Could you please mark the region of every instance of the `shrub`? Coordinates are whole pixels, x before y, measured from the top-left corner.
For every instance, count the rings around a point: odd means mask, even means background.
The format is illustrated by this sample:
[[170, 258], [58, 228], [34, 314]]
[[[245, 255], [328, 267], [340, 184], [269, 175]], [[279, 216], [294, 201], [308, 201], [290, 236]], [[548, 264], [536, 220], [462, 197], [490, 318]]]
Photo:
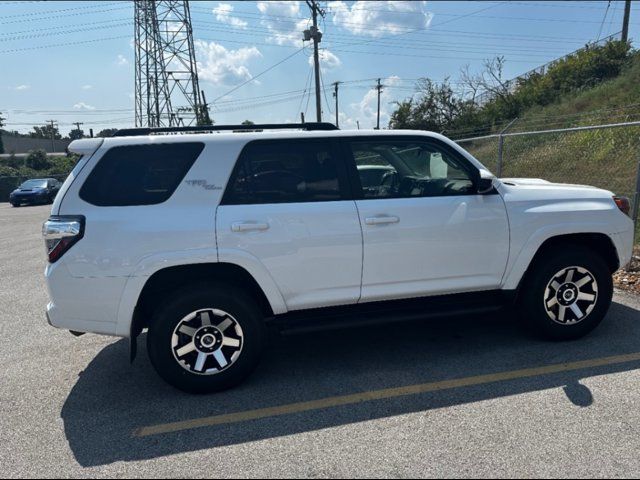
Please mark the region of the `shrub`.
[[30, 169], [37, 170], [45, 170], [50, 167], [50, 163], [44, 150], [39, 149], [29, 151], [25, 161], [25, 165]]

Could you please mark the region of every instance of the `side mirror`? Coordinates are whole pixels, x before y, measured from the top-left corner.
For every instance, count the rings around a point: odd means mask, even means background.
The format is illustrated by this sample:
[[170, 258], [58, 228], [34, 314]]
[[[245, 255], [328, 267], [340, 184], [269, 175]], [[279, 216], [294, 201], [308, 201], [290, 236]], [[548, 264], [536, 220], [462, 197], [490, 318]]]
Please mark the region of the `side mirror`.
[[477, 193], [483, 195], [492, 193], [494, 191], [493, 180], [492, 178], [481, 178], [478, 180], [477, 187]]

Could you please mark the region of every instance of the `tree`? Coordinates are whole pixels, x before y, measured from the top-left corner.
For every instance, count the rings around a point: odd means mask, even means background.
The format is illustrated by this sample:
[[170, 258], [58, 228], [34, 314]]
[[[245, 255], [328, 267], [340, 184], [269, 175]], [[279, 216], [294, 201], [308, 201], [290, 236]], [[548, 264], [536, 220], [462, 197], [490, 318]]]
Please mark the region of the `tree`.
[[46, 152], [42, 148], [37, 150], [30, 150], [25, 160], [26, 166], [34, 170], [44, 170], [49, 168], [50, 164]]
[[116, 128], [108, 128], [100, 131], [96, 136], [97, 137], [103, 137], [103, 138], [107, 137], [111, 137], [114, 133], [118, 131], [118, 129]]
[[69, 132], [68, 136], [70, 140], [75, 140], [84, 138], [84, 134], [83, 130], [78, 129], [74, 129]]
[[469, 116], [475, 109], [475, 105], [471, 100], [467, 100], [456, 94], [451, 85], [448, 78], [441, 83], [436, 83], [428, 78], [421, 78], [416, 85], [417, 93], [416, 97], [396, 103], [397, 109], [392, 115], [388, 126], [393, 129], [416, 129], [440, 132], [457, 126], [459, 119]]
[[255, 125], [255, 123], [253, 121], [249, 120], [245, 120], [240, 124], [245, 125]]
[[53, 135], [53, 139], [61, 139], [62, 137], [59, 131], [58, 127], [54, 126], [52, 128], [51, 124], [48, 124], [44, 126], [33, 126], [33, 132], [29, 132], [29, 136], [33, 138], [40, 138], [51, 139]]

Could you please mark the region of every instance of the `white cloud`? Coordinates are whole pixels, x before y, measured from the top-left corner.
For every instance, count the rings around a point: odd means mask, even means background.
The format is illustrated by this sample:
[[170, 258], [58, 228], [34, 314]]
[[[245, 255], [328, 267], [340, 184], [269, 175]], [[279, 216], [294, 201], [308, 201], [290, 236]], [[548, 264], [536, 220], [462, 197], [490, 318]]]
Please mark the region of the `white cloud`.
[[201, 40], [195, 40], [195, 46], [197, 50], [198, 66], [198, 72], [199, 78], [217, 85], [232, 85], [251, 78], [252, 76], [247, 66], [251, 60], [262, 56], [261, 52], [254, 46], [250, 47], [245, 47], [235, 50], [228, 50], [223, 46], [215, 42], [209, 42]]
[[124, 55], [120, 54], [117, 56], [116, 65], [119, 66], [125, 66], [129, 64], [128, 60], [127, 59]]
[[95, 107], [91, 105], [89, 105], [83, 102], [79, 102], [73, 105], [74, 110], [75, 109], [82, 110], [95, 110]]
[[213, 12], [216, 17], [217, 21], [231, 25], [235, 27], [242, 28], [246, 28], [248, 24], [247, 22], [237, 17], [231, 15], [234, 9], [234, 7], [230, 4], [223, 3], [219, 3], [217, 7], [213, 9]]
[[91, 85], [83, 85], [81, 88], [84, 90], [89, 90], [93, 88], [93, 86]]
[[330, 6], [333, 13], [333, 23], [355, 35], [363, 35], [373, 37], [378, 37], [391, 34], [393, 35], [412, 30], [428, 28], [434, 15], [426, 10], [427, 1], [397, 1], [393, 0], [381, 1], [372, 1], [358, 0], [350, 6], [342, 1], [333, 2]]
[[[303, 32], [311, 22], [307, 19], [301, 19], [292, 25], [296, 17], [301, 16], [300, 1], [261, 1], [257, 3], [257, 8], [263, 16], [260, 23], [269, 30], [271, 35], [265, 39], [269, 42], [281, 45], [291, 45], [300, 47], [302, 43]], [[289, 18], [294, 16], [294, 19]]]
[[23, 91], [28, 90], [32, 87], [29, 85], [23, 84], [18, 86], [17, 86], [13, 89], [17, 91]]
[[[341, 66], [342, 64], [341, 60], [334, 54], [326, 49], [322, 49], [324, 50], [320, 50], [319, 55], [320, 65], [322, 70], [330, 70]], [[312, 66], [314, 65], [314, 60], [313, 55], [309, 55], [309, 65]]]
[[[354, 113], [355, 119], [359, 119], [361, 128], [365, 129], [374, 128], [376, 124], [377, 110], [377, 90], [372, 88], [365, 94], [360, 102], [352, 103], [350, 106]], [[380, 110], [380, 127], [385, 128], [388, 124], [390, 118], [392, 105], [388, 105], [392, 99], [391, 94], [388, 89], [383, 88], [381, 95]], [[382, 84], [386, 86], [391, 86], [398, 85], [401, 80], [399, 76], [392, 76], [382, 80]]]

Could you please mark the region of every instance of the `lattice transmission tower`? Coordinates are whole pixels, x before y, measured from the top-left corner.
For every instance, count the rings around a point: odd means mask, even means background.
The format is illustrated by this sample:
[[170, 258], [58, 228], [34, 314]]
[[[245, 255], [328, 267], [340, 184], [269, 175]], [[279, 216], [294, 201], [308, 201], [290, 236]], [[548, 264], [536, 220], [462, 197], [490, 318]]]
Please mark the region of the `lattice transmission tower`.
[[189, 2], [185, 0], [134, 0], [135, 30], [135, 123], [137, 127], [160, 127], [198, 124], [203, 125], [211, 124], [203, 93], [199, 87], [189, 6]]

